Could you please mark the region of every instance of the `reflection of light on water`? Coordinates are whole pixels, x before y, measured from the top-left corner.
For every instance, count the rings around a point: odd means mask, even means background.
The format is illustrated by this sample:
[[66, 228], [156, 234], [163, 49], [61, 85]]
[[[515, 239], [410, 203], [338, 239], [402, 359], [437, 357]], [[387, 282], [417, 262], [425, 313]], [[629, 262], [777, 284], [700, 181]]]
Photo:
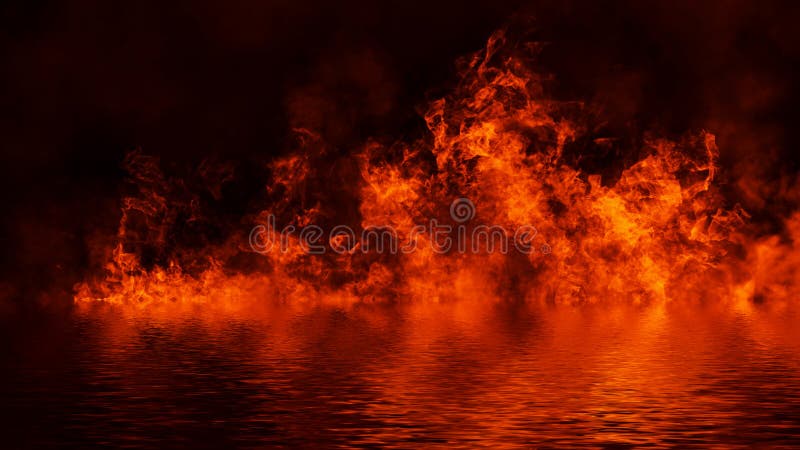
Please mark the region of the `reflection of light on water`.
[[[749, 315], [716, 306], [685, 308], [673, 306], [645, 307], [545, 308], [465, 302], [461, 304], [362, 305], [354, 308], [276, 308], [236, 315], [138, 314], [123, 315], [113, 310], [85, 313], [81, 319], [92, 326], [78, 355], [89, 385], [102, 386], [101, 390], [88, 390], [75, 412], [79, 426], [98, 426], [89, 412], [99, 404], [110, 405], [108, 420], [137, 420], [156, 410], [166, 410], [164, 420], [176, 427], [200, 426], [192, 411], [205, 410], [215, 419], [248, 431], [255, 443], [285, 438], [300, 443], [373, 443], [389, 447], [406, 445], [410, 440], [433, 439], [440, 443], [530, 445], [546, 442], [569, 447], [613, 443], [744, 443], [766, 436], [796, 443], [798, 436], [774, 437], [800, 421], [800, 355], [794, 317], [789, 311], [754, 307]], [[136, 392], [143, 399], [137, 402], [123, 397], [125, 392]], [[220, 408], [219, 404], [238, 404], [237, 409]]]

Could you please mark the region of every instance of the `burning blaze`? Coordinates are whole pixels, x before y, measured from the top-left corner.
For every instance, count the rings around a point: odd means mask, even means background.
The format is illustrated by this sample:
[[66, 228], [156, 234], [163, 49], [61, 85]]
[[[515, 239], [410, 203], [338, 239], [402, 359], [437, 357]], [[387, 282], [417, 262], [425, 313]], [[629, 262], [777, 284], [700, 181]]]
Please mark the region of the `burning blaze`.
[[[715, 136], [703, 130], [672, 141], [649, 134], [631, 147], [623, 137], [606, 134], [584, 105], [546, 99], [543, 78], [532, 70], [535, 47], [512, 48], [498, 32], [483, 50], [461, 61], [461, 80], [450, 95], [432, 102], [424, 116], [430, 134], [416, 141], [385, 145], [372, 140], [345, 160], [353, 170], [341, 180], [331, 176], [331, 150], [314, 130], [296, 129], [297, 150], [271, 163], [265, 203], [245, 217], [212, 223], [203, 210], [207, 199], [185, 182], [164, 177], [156, 160], [134, 151], [125, 163], [138, 189], [136, 194], [124, 199], [116, 243], [97, 248], [106, 263], [94, 277], [76, 287], [75, 301], [144, 306], [167, 303], [190, 304], [203, 303], [235, 307], [249, 300], [346, 305], [366, 301], [521, 300], [559, 304], [606, 302], [657, 303], [672, 301], [788, 301], [800, 293], [797, 280], [800, 259], [794, 245], [800, 237], [800, 214], [789, 215], [779, 233], [761, 234], [748, 213], [723, 191]], [[359, 251], [359, 243], [339, 241], [348, 251], [310, 254], [294, 232], [280, 236], [286, 249], [255, 253], [248, 245], [248, 233], [253, 224], [266, 223], [269, 217], [297, 229], [312, 224], [331, 226], [338, 220], [357, 231], [383, 225], [398, 231], [398, 240], [416, 242], [415, 252], [387, 253]], [[429, 235], [412, 232], [416, 224], [451, 221], [448, 207], [455, 198], [468, 198], [475, 204], [475, 221], [509, 231], [532, 225], [531, 252], [480, 252], [468, 254], [436, 251]], [[222, 199], [222, 186], [236, 175], [230, 166], [205, 164], [201, 169], [211, 199]], [[190, 235], [204, 237], [197, 242], [185, 242]], [[345, 204], [358, 206], [343, 214]]]

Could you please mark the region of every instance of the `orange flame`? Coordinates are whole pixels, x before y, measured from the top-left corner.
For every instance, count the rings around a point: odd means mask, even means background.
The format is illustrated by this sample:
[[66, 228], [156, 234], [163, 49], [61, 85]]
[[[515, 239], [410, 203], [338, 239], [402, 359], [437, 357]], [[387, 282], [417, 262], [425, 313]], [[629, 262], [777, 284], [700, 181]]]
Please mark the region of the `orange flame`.
[[[495, 224], [508, 230], [531, 224], [537, 229], [535, 244], [544, 250], [529, 254], [438, 254], [428, 245], [418, 245], [416, 252], [392, 255], [355, 252], [343, 254], [310, 255], [301, 250], [296, 237], [288, 236], [288, 252], [268, 252], [255, 258], [247, 244], [246, 227], [230, 233], [226, 240], [190, 251], [170, 241], [174, 229], [201, 219], [196, 200], [178, 182], [167, 180], [158, 168], [158, 162], [135, 151], [125, 162], [139, 188], [139, 195], [124, 199], [117, 243], [105, 253], [110, 257], [101, 276], [76, 285], [75, 301], [82, 304], [98, 301], [142, 307], [163, 304], [211, 304], [234, 308], [252, 302], [330, 303], [345, 305], [367, 301], [520, 300], [561, 304], [605, 302], [654, 303], [709, 300], [738, 303], [754, 300], [787, 301], [800, 294], [797, 281], [800, 262], [794, 243], [800, 238], [800, 213], [787, 217], [783, 234], [759, 237], [752, 229], [748, 213], [720, 193], [719, 151], [712, 134], [703, 130], [673, 141], [653, 136], [645, 138], [636, 158], [614, 175], [587, 172], [580, 160], [619, 144], [614, 137], [594, 137], [582, 104], [549, 101], [530, 60], [509, 46], [502, 31], [491, 37], [486, 48], [464, 60], [459, 84], [449, 96], [432, 102], [424, 117], [431, 135], [421, 140], [387, 146], [371, 141], [351, 157], [360, 176], [355, 190], [359, 217], [355, 228], [384, 225], [398, 229], [405, 240], [414, 226], [431, 218], [444, 218], [452, 198], [465, 197], [474, 201], [481, 222]], [[245, 220], [260, 224], [270, 214], [296, 226], [329, 222], [333, 206], [324, 202], [326, 144], [313, 130], [297, 129], [300, 149], [270, 164], [273, 179], [266, 190], [271, 203]], [[571, 155], [581, 141], [585, 153]], [[431, 244], [424, 235], [414, 237], [424, 244]]]

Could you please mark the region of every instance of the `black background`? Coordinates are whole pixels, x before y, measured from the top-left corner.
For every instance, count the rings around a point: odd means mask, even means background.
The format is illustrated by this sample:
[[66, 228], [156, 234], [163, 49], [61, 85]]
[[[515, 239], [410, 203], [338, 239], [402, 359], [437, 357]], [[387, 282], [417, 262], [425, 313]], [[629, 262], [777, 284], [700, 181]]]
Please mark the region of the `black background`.
[[[540, 60], [543, 72], [553, 74], [552, 96], [589, 102], [612, 124], [670, 135], [705, 128], [717, 134], [723, 161], [733, 180], [757, 165], [759, 176], [769, 179], [796, 173], [797, 68], [800, 64], [800, 16], [793, 2], [740, 1], [586, 2], [458, 1], [344, 2], [280, 1], [248, 2], [236, 1], [214, 3], [206, 1], [142, 2], [77, 1], [69, 2], [10, 2], [0, 7], [0, 100], [2, 234], [3, 302], [49, 308], [68, 296], [72, 285], [80, 279], [86, 266], [85, 236], [98, 229], [113, 231], [119, 212], [118, 202], [124, 173], [120, 166], [126, 152], [139, 147], [173, 167], [193, 166], [208, 157], [258, 164], [286, 150], [289, 130], [297, 124], [317, 130], [339, 151], [348, 152], [372, 135], [400, 139], [422, 136], [424, 125], [418, 113], [428, 99], [444, 93], [455, 80], [455, 58], [481, 48], [491, 32], [513, 21], [534, 21], [537, 37], [547, 44]], [[769, 202], [742, 200], [752, 210], [771, 207]]]

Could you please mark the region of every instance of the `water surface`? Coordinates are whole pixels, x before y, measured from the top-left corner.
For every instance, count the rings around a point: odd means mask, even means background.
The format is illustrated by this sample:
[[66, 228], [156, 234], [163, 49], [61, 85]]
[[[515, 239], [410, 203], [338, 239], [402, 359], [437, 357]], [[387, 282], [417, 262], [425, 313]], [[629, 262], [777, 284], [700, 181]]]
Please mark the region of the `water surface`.
[[704, 308], [534, 308], [517, 305], [416, 305], [333, 308], [277, 309], [256, 314], [134, 313], [107, 308], [74, 313], [60, 325], [34, 331], [6, 357], [3, 386], [6, 434], [16, 447], [51, 447], [69, 444], [123, 447], [263, 447], [271, 444], [288, 447], [422, 447], [561, 448], [694, 447], [788, 447], [800, 445], [800, 340], [795, 313], [787, 310]]

